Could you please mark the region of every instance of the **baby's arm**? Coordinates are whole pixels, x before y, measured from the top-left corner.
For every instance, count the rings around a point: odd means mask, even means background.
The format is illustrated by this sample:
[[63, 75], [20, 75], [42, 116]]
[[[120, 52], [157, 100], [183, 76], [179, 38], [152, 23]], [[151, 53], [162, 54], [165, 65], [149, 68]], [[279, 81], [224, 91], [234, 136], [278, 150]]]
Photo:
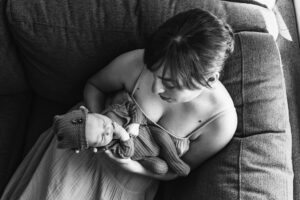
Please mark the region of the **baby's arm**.
[[190, 170], [190, 166], [188, 165], [178, 156], [176, 148], [169, 134], [165, 132], [158, 127], [154, 126], [150, 126], [150, 130], [152, 135], [159, 146], [160, 148], [160, 154], [162, 158], [166, 161], [169, 166], [177, 175], [182, 176], [186, 176], [189, 174]]
[[130, 100], [127, 103], [126, 101], [126, 106], [130, 117], [131, 119], [130, 123], [127, 127], [127, 131], [132, 135], [134, 136], [138, 136], [139, 132], [140, 123], [141, 124], [145, 122], [145, 117], [144, 115], [138, 107]]
[[129, 133], [121, 126], [118, 123], [114, 122], [113, 121], [114, 130], [114, 134], [115, 134], [114, 138], [119, 139], [119, 143], [115, 147], [111, 149], [114, 154], [119, 156], [121, 158], [129, 158], [133, 156], [134, 152], [134, 143], [132, 138], [130, 138]]

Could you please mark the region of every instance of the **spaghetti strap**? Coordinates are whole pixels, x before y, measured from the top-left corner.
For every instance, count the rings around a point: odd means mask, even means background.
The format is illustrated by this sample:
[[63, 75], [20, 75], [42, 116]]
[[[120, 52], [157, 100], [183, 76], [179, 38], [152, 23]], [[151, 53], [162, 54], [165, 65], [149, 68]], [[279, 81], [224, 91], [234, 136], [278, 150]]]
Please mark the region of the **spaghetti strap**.
[[130, 95], [131, 98], [135, 104], [144, 115], [147, 119], [148, 121], [157, 126], [171, 135], [173, 135], [173, 134], [162, 126], [151, 120], [140, 106], [139, 104], [134, 97], [134, 94], [139, 85], [140, 81], [142, 75], [145, 70], [146, 66], [144, 65], [136, 81], [133, 89]]
[[198, 130], [206, 126], [217, 119], [218, 118], [229, 112], [234, 111], [235, 111], [235, 107], [234, 106], [230, 106], [217, 113], [207, 120], [188, 135], [187, 134], [186, 138], [190, 138], [189, 139], [194, 136], [197, 138], [197, 136], [195, 136]]
[[138, 86], [140, 81], [140, 77], [141, 77], [144, 71], [146, 66], [144, 64], [143, 67], [139, 75], [138, 76], [138, 77], [134, 85], [134, 87], [130, 95], [132, 97], [134, 94]]

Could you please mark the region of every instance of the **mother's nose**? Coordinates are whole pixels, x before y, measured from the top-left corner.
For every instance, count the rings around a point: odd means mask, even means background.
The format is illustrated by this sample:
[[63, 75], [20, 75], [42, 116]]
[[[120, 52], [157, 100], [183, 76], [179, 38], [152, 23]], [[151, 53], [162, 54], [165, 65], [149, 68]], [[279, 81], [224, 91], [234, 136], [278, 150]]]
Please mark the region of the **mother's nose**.
[[162, 84], [162, 80], [157, 78], [154, 78], [152, 85], [152, 92], [156, 94], [164, 93], [165, 91], [164, 85]]

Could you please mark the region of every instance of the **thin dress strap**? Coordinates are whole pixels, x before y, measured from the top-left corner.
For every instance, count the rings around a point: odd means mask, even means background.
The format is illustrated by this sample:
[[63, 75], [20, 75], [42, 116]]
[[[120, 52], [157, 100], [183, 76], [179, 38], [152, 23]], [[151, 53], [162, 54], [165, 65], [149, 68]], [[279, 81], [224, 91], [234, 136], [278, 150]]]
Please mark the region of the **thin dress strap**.
[[[227, 107], [221, 111], [217, 113], [203, 123], [188, 135], [185, 137], [189, 138], [194, 139], [198, 137], [197, 133], [199, 134], [198, 130], [206, 126], [217, 119], [218, 118], [229, 112], [234, 111], [235, 111], [235, 107], [233, 106], [229, 106]], [[194, 138], [191, 138], [192, 137]]]
[[134, 87], [130, 95], [132, 98], [135, 92], [138, 87], [140, 81], [140, 77], [141, 77], [146, 67], [144, 64], [143, 67], [139, 75], [138, 76], [137, 80], [135, 82]]
[[151, 120], [140, 106], [139, 104], [134, 97], [135, 92], [139, 85], [141, 77], [145, 70], [146, 66], [145, 64], [143, 67], [143, 68], [140, 73], [136, 81], [133, 89], [130, 95], [131, 98], [139, 109], [144, 115], [147, 119], [150, 122], [155, 125], [159, 127], [163, 130], [171, 135], [175, 135], [169, 131], [162, 126], [155, 122]]

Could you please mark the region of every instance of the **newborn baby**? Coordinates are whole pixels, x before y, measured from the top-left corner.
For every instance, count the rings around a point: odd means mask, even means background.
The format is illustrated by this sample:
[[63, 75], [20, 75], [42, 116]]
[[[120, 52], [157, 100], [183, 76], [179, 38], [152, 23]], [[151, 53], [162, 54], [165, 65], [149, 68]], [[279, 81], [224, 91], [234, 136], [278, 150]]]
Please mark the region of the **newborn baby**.
[[174, 172], [180, 176], [186, 176], [190, 171], [190, 167], [180, 159], [177, 153], [176, 148], [171, 138], [168, 133], [156, 126], [149, 123], [143, 114], [130, 99], [122, 104], [114, 104], [110, 106], [101, 114], [93, 113], [89, 113], [87, 108], [81, 106], [78, 110], [74, 110], [63, 115], [55, 116], [54, 121], [54, 131], [56, 134], [58, 142], [58, 148], [74, 149], [78, 152], [85, 149], [94, 148], [105, 150], [109, 149], [117, 156], [121, 158], [130, 158], [140, 162], [144, 167], [153, 172], [159, 174], [166, 174], [170, 167]]

